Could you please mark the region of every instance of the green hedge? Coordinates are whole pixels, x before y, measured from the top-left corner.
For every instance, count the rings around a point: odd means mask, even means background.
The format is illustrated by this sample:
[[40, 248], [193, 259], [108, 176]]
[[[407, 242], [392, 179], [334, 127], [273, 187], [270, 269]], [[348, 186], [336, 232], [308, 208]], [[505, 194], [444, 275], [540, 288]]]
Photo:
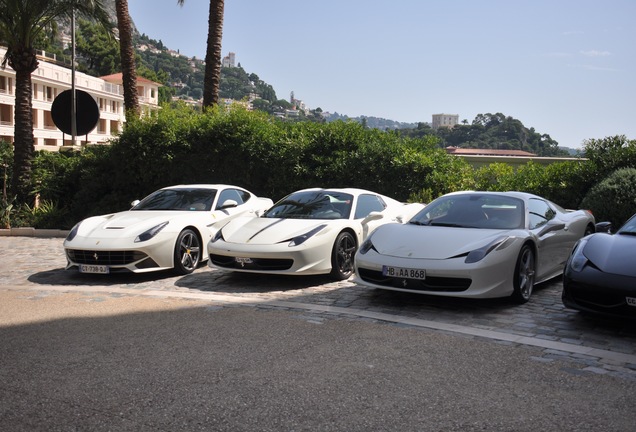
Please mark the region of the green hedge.
[[[42, 198], [53, 201], [77, 220], [92, 214], [107, 213], [127, 209], [131, 201], [140, 198], [161, 187], [184, 183], [223, 183], [240, 185], [259, 195], [278, 199], [295, 190], [308, 187], [358, 187], [377, 191], [404, 201], [419, 199], [429, 200], [444, 193], [466, 187], [472, 174], [470, 166], [462, 160], [448, 155], [438, 147], [434, 137], [423, 140], [402, 139], [396, 134], [366, 128], [355, 122], [337, 122], [321, 124], [307, 122], [285, 123], [265, 114], [239, 109], [216, 109], [201, 113], [185, 107], [162, 109], [159, 113], [127, 124], [123, 133], [108, 146], [93, 146], [76, 153], [59, 156], [62, 167], [51, 169], [59, 173], [54, 179], [42, 177], [44, 186], [39, 188]], [[44, 160], [55, 156], [41, 156]], [[62, 158], [74, 160], [62, 162]]]
[[401, 138], [398, 133], [367, 129], [358, 123], [341, 121], [325, 124], [306, 122], [287, 123], [259, 112], [250, 112], [240, 108], [218, 108], [202, 113], [184, 106], [173, 108], [166, 107], [157, 113], [126, 124], [124, 131], [109, 145], [88, 147], [80, 151], [55, 153], [38, 151], [34, 165], [34, 187], [46, 204], [42, 212], [23, 206], [13, 210], [20, 223], [48, 227], [57, 224], [64, 229], [87, 216], [126, 210], [134, 199], [140, 199], [156, 189], [174, 184], [199, 183], [223, 183], [240, 185], [258, 194], [276, 200], [295, 190], [308, 187], [358, 187], [372, 190], [406, 201], [427, 202], [445, 193], [460, 190], [521, 190], [544, 196], [567, 208], [578, 208], [591, 187], [619, 167], [636, 167], [636, 142], [620, 136], [586, 142], [590, 157], [588, 161], [561, 162], [545, 166], [531, 162], [515, 170], [510, 165], [497, 163], [474, 170], [464, 159], [447, 154], [431, 136], [420, 139]]
[[622, 168], [612, 173], [605, 179], [590, 189], [582, 202], [582, 206], [591, 210], [598, 221], [608, 221], [612, 222], [614, 229], [618, 228], [630, 217], [636, 212], [636, 168]]

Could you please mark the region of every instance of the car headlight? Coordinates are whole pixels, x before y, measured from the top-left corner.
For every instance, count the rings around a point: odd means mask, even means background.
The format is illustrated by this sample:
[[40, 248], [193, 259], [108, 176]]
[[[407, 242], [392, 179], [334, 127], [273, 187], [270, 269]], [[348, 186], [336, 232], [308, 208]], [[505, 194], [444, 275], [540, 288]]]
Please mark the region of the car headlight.
[[371, 242], [371, 238], [369, 238], [363, 242], [359, 249], [359, 253], [363, 255], [367, 253], [368, 251], [372, 249], [377, 251], [374, 246], [372, 240]]
[[304, 234], [295, 237], [291, 239], [288, 245], [290, 247], [298, 246], [320, 231], [328, 225], [324, 224], [323, 224], [316, 227]]
[[222, 229], [219, 229], [210, 240], [211, 243], [214, 243], [220, 240], [224, 240], [223, 236]]
[[515, 237], [500, 237], [482, 247], [469, 252], [465, 260], [467, 264], [478, 262], [487, 256], [491, 252], [496, 249], [500, 250], [504, 249], [510, 245], [514, 241]]
[[575, 247], [570, 258], [569, 265], [570, 269], [576, 272], [581, 272], [588, 262], [589, 261], [583, 252], [585, 244], [587, 243], [587, 239], [580, 241]]
[[139, 242], [143, 242], [151, 239], [157, 234], [164, 228], [168, 225], [169, 221], [166, 221], [151, 228], [136, 237], [134, 241], [135, 243]]
[[79, 222], [72, 228], [66, 238], [66, 241], [72, 241], [76, 236], [78, 232], [80, 226], [82, 222]]

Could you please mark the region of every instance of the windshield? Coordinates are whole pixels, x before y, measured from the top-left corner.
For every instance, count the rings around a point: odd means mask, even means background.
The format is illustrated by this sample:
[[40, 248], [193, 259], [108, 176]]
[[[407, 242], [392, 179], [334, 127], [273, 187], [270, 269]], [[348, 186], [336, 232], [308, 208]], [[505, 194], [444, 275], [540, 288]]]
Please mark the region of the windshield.
[[520, 199], [502, 195], [486, 194], [460, 194], [443, 196], [433, 201], [412, 218], [409, 223], [419, 225], [441, 226], [463, 228], [504, 229], [515, 229], [524, 227], [525, 223], [524, 212], [524, 202]]
[[617, 232], [618, 234], [631, 235], [636, 235], [636, 215], [633, 215]]
[[353, 196], [349, 194], [325, 190], [318, 191], [304, 191], [292, 193], [278, 202], [265, 213], [262, 217], [273, 218], [312, 219], [348, 219], [351, 212], [353, 200]]
[[191, 211], [210, 211], [217, 192], [215, 189], [187, 188], [182, 188], [178, 189], [163, 189], [155, 192], [146, 197], [134, 207], [130, 210], [134, 211], [145, 210], [168, 210]]

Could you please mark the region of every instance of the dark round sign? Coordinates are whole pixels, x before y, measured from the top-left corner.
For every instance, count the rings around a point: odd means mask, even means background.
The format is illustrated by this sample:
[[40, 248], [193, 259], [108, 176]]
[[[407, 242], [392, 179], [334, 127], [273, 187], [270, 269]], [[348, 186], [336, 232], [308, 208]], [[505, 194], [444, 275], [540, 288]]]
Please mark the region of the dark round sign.
[[[92, 131], [97, 125], [100, 117], [99, 108], [96, 102], [90, 94], [84, 91], [75, 89], [76, 99], [76, 135], [85, 135]], [[66, 90], [58, 95], [53, 101], [51, 109], [51, 113], [53, 121], [58, 128], [63, 132], [72, 136], [72, 90]]]

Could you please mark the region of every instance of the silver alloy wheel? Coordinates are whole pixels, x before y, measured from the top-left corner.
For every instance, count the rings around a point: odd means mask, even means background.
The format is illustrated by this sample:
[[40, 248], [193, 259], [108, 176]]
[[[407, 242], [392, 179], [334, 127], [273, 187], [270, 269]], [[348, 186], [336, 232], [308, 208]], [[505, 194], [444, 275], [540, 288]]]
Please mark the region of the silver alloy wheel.
[[175, 249], [175, 270], [181, 274], [189, 274], [193, 272], [199, 264], [201, 251], [200, 243], [197, 234], [191, 230], [187, 229], [180, 233]]
[[531, 247], [527, 244], [522, 247], [519, 255], [515, 271], [514, 289], [512, 298], [519, 303], [524, 303], [528, 301], [532, 294], [535, 278], [535, 256]]

